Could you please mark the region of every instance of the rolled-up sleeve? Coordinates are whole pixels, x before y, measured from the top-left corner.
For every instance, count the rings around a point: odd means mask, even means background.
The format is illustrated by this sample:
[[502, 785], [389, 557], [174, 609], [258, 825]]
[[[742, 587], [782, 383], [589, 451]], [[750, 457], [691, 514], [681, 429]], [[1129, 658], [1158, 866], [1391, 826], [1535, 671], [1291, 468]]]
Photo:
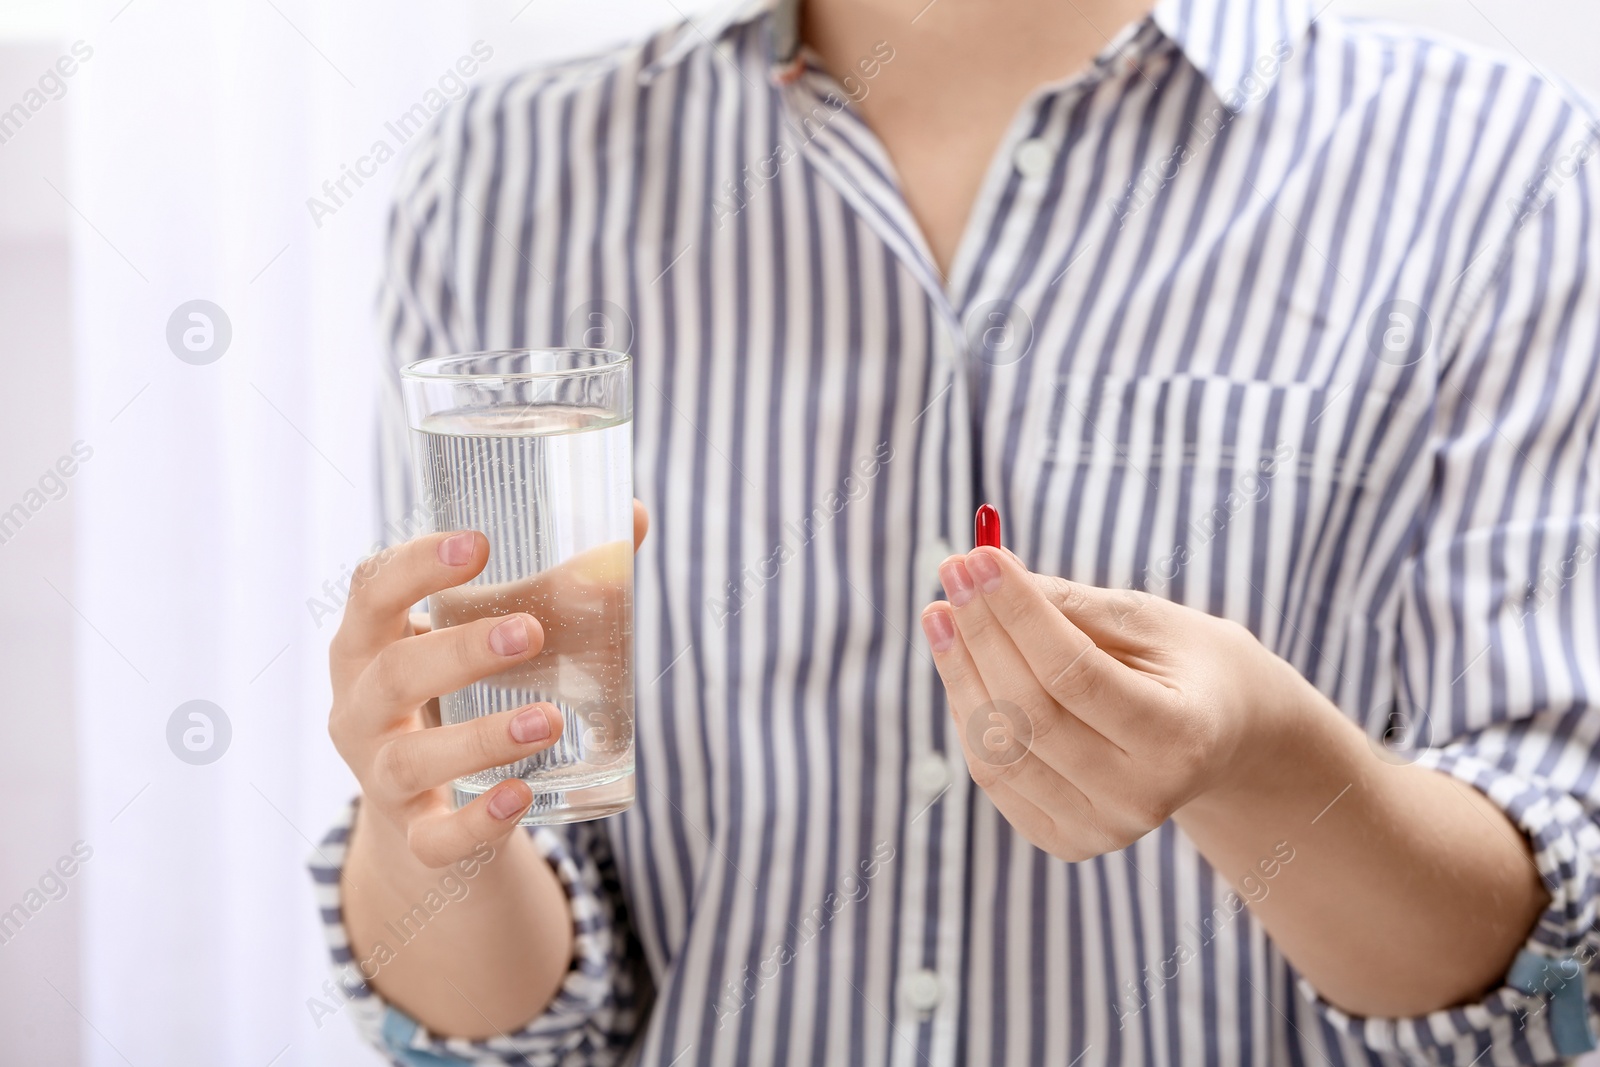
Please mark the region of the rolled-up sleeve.
[[533, 841], [558, 875], [571, 905], [576, 944], [571, 966], [550, 1006], [519, 1031], [479, 1041], [436, 1036], [383, 998], [366, 980], [382, 961], [355, 959], [344, 922], [340, 886], [348, 839], [357, 806], [351, 803], [308, 861], [332, 961], [337, 996], [322, 1003], [316, 1015], [319, 1029], [335, 1015], [346, 1014], [366, 1039], [401, 1067], [437, 1067], [458, 1064], [491, 1066], [561, 1064], [567, 1067], [600, 1067], [621, 1061], [636, 1032], [648, 985], [628, 925], [603, 829], [592, 825], [531, 830]]
[[[1428, 505], [1417, 519], [1416, 553], [1401, 571], [1394, 699], [1418, 745], [1417, 761], [1490, 798], [1522, 832], [1551, 901], [1500, 986], [1478, 1002], [1408, 1019], [1355, 1018], [1331, 1007], [1302, 982], [1326, 1023], [1373, 1049], [1424, 1062], [1485, 1065], [1559, 1062], [1593, 1046], [1594, 1013], [1600, 1006], [1600, 938], [1595, 930], [1600, 861], [1600, 423], [1600, 188], [1592, 119], [1575, 117], [1554, 151], [1571, 160], [1573, 144], [1586, 145], [1575, 173], [1549, 165], [1484, 284], [1466, 284], [1456, 298], [1468, 307], [1454, 336], [1439, 322], [1446, 346], [1440, 351]], [[1484, 833], [1510, 833], [1485, 821]]]

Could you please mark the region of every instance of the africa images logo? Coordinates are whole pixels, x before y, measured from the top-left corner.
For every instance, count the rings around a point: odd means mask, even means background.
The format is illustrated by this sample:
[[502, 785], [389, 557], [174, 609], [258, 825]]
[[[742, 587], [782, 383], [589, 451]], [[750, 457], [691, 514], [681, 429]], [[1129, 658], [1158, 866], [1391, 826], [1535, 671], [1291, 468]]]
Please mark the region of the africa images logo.
[[419, 133], [451, 102], [465, 98], [468, 80], [495, 54], [492, 47], [480, 39], [471, 46], [470, 54], [462, 56], [439, 76], [435, 86], [427, 89], [419, 100], [383, 126], [383, 134], [374, 140], [367, 152], [356, 159], [354, 165], [341, 163], [339, 174], [322, 182], [321, 196], [307, 197], [306, 206], [312, 220], [318, 229], [322, 228], [324, 219], [335, 214], [352, 199], [367, 180], [376, 176], [379, 168], [396, 157], [399, 150]]

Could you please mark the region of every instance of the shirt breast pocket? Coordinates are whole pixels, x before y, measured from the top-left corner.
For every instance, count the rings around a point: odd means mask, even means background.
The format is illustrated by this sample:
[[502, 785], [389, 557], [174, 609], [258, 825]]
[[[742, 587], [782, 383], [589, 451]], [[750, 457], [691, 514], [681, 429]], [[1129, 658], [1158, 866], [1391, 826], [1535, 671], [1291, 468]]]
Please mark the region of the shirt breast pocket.
[[1327, 385], [1191, 375], [1117, 377], [1065, 375], [1052, 397], [1032, 407], [1034, 455], [1019, 455], [1011, 496], [1024, 504], [1025, 544], [1035, 569], [1102, 586], [1140, 589], [1242, 623], [1280, 651], [1311, 642], [1377, 593], [1366, 561], [1372, 546], [1405, 536], [1427, 485], [1428, 406], [1368, 380]]

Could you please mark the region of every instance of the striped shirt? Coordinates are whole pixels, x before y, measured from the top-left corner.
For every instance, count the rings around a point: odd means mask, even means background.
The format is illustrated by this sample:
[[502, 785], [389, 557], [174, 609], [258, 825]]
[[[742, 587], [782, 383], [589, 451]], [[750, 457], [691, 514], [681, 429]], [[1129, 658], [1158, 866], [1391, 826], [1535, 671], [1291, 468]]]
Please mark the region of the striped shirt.
[[[794, 2], [739, 5], [620, 50], [482, 85], [444, 116], [408, 165], [392, 218], [382, 323], [396, 364], [443, 352], [571, 344], [625, 348], [636, 356], [636, 491], [654, 516], [637, 568], [638, 800], [623, 816], [534, 835], [567, 886], [578, 928], [576, 959], [555, 1004], [524, 1031], [478, 1042], [435, 1037], [345, 973], [352, 1014], [395, 1063], [1159, 1064], [1540, 1063], [1557, 1060], [1558, 1015], [1600, 998], [1596, 945], [1600, 711], [1600, 471], [1600, 238], [1595, 119], [1576, 95], [1527, 66], [1392, 25], [1321, 18], [1302, 0], [1164, 0], [1077, 75], [1033, 92], [1005, 131], [945, 279], [900, 194], [890, 159], [851, 104], [896, 76], [896, 56], [917, 47], [913, 26], [831, 77], [796, 42]], [[970, 547], [974, 506], [987, 500], [1004, 515], [1008, 545], [1034, 570], [1103, 586], [1136, 587], [1244, 624], [1367, 730], [1381, 756], [1427, 764], [1490, 796], [1527, 835], [1551, 897], [1523, 959], [1576, 958], [1565, 983], [1514, 977], [1481, 1002], [1413, 1019], [1350, 1018], [1294, 973], [1247, 907], [1319, 834], [1313, 821], [1250, 871], [1215, 871], [1171, 823], [1123, 850], [1069, 864], [1028, 845], [974, 785], [918, 622], [946, 553]], [[337, 895], [346, 819], [313, 864], [336, 964], [351, 963]], [[411, 509], [398, 415], [390, 413], [388, 511]]]

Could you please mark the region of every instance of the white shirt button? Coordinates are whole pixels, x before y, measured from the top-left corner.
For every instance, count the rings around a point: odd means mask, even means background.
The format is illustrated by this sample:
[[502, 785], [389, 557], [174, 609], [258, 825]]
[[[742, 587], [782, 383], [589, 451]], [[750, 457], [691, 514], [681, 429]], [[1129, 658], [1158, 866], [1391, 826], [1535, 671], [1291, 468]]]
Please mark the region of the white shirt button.
[[1037, 179], [1048, 173], [1054, 157], [1054, 153], [1046, 142], [1037, 138], [1031, 138], [1021, 142], [1014, 151], [1013, 162], [1018, 172], [1024, 177], [1030, 179]]
[[921, 1012], [931, 1011], [938, 1003], [941, 995], [939, 980], [933, 971], [926, 969], [920, 969], [908, 975], [904, 981], [903, 990], [906, 1001], [915, 1010]]
[[936, 796], [948, 785], [950, 778], [949, 762], [942, 754], [930, 753], [919, 758], [912, 767], [912, 783], [919, 793], [928, 798]]

